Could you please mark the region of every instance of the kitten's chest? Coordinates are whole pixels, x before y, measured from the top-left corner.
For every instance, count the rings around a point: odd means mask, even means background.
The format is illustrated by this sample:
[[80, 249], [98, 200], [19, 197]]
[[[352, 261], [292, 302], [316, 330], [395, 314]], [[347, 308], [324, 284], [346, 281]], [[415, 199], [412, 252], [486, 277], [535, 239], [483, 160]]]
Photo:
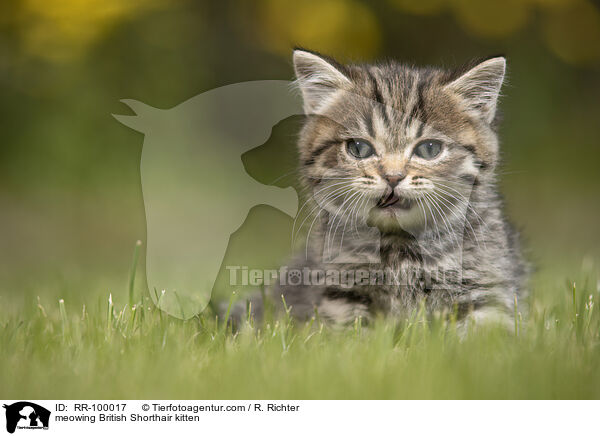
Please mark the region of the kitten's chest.
[[429, 293], [433, 291], [441, 289], [445, 290], [458, 287], [461, 281], [461, 264], [460, 259], [453, 258], [452, 256], [446, 256], [440, 259], [428, 259], [398, 258], [393, 261], [382, 264], [382, 268], [385, 273], [386, 280], [382, 289], [391, 294], [414, 293]]

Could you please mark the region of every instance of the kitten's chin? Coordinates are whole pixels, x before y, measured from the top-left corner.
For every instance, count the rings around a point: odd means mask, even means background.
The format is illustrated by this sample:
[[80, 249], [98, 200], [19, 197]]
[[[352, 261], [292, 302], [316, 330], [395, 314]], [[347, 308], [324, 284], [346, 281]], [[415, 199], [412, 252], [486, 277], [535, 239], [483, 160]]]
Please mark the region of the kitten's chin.
[[388, 233], [404, 232], [417, 233], [422, 226], [421, 222], [422, 218], [419, 208], [413, 205], [408, 209], [402, 208], [384, 207], [386, 208], [375, 207], [370, 210], [367, 222], [369, 226], [378, 228], [381, 232]]

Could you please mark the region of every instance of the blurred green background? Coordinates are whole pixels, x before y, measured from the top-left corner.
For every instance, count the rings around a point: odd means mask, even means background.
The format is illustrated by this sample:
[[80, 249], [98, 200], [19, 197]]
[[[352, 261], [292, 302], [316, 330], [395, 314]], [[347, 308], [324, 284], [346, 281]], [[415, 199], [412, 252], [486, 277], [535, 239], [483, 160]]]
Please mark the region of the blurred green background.
[[600, 8], [589, 0], [379, 0], [375, 1], [343, 0], [280, 1], [274, 0], [169, 1], [163, 0], [4, 0], [0, 6], [0, 81], [2, 138], [0, 152], [0, 304], [16, 303], [24, 295], [59, 295], [67, 287], [81, 300], [94, 290], [125, 292], [134, 242], [145, 237], [145, 223], [138, 165], [144, 137], [113, 120], [111, 113], [130, 113], [118, 100], [129, 97], [159, 108], [170, 108], [206, 90], [241, 81], [292, 78], [291, 49], [296, 44], [334, 56], [342, 61], [390, 58], [417, 64], [456, 65], [475, 57], [504, 53], [509, 57], [509, 74], [502, 101], [504, 120], [501, 131], [504, 164], [501, 170], [502, 189], [511, 218], [523, 231], [529, 255], [538, 268], [568, 274], [570, 269], [597, 265], [600, 258], [599, 196]]

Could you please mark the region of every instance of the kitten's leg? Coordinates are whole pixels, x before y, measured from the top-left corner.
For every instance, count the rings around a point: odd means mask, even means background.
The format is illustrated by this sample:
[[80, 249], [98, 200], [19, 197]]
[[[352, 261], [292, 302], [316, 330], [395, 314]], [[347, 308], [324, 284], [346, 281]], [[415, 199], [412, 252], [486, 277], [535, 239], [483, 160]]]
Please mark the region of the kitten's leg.
[[479, 293], [471, 293], [482, 298], [483, 303], [478, 304], [474, 309], [472, 305], [466, 312], [466, 314], [458, 323], [459, 330], [465, 335], [470, 328], [501, 327], [513, 333], [515, 330], [515, 316], [514, 291], [501, 287], [486, 290]]
[[255, 292], [235, 302], [228, 311], [228, 303], [224, 302], [219, 305], [218, 313], [219, 319], [225, 322], [225, 318], [227, 317], [227, 322], [232, 324], [235, 330], [239, 329], [246, 321], [251, 320], [260, 322], [264, 319], [265, 313], [265, 301], [261, 292]]
[[358, 319], [364, 320], [363, 322], [368, 322], [370, 319], [370, 314], [368, 306], [366, 304], [358, 302], [354, 302], [340, 298], [333, 299], [327, 296], [321, 300], [321, 301], [317, 308], [318, 313], [320, 318], [330, 324], [347, 326], [353, 324]]
[[[273, 288], [263, 297], [261, 293], [256, 293], [247, 298], [234, 304], [230, 312], [229, 319], [237, 327], [250, 318], [259, 323], [264, 320], [266, 313], [276, 318], [284, 313], [284, 302], [293, 317], [300, 321], [305, 321], [317, 315], [320, 320], [328, 324], [339, 325], [352, 325], [358, 317], [367, 323], [370, 318], [369, 302], [362, 296], [353, 290], [316, 286], [287, 286]], [[222, 307], [221, 313], [225, 313], [227, 307]]]

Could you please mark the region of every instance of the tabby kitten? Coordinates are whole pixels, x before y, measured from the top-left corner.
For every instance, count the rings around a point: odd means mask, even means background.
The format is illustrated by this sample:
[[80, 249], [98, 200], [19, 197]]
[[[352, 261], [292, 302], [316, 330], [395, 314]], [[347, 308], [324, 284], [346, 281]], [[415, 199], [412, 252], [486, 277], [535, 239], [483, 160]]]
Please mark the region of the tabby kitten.
[[[414, 67], [394, 62], [372, 65], [341, 65], [330, 58], [298, 48], [293, 55], [294, 66], [307, 118], [299, 138], [300, 170], [302, 183], [309, 195], [294, 225], [304, 231], [306, 246], [287, 272], [302, 272], [304, 278], [284, 277], [271, 291], [276, 302], [282, 294], [293, 315], [304, 319], [317, 313], [321, 319], [341, 324], [353, 322], [358, 317], [368, 320], [379, 314], [401, 317], [423, 304], [430, 311], [456, 311], [461, 318], [511, 320], [516, 296], [522, 292], [527, 269], [519, 251], [517, 235], [504, 218], [501, 200], [497, 192], [495, 172], [499, 158], [497, 102], [505, 72], [505, 58], [495, 57], [457, 71]], [[259, 317], [262, 305], [251, 305]]]

